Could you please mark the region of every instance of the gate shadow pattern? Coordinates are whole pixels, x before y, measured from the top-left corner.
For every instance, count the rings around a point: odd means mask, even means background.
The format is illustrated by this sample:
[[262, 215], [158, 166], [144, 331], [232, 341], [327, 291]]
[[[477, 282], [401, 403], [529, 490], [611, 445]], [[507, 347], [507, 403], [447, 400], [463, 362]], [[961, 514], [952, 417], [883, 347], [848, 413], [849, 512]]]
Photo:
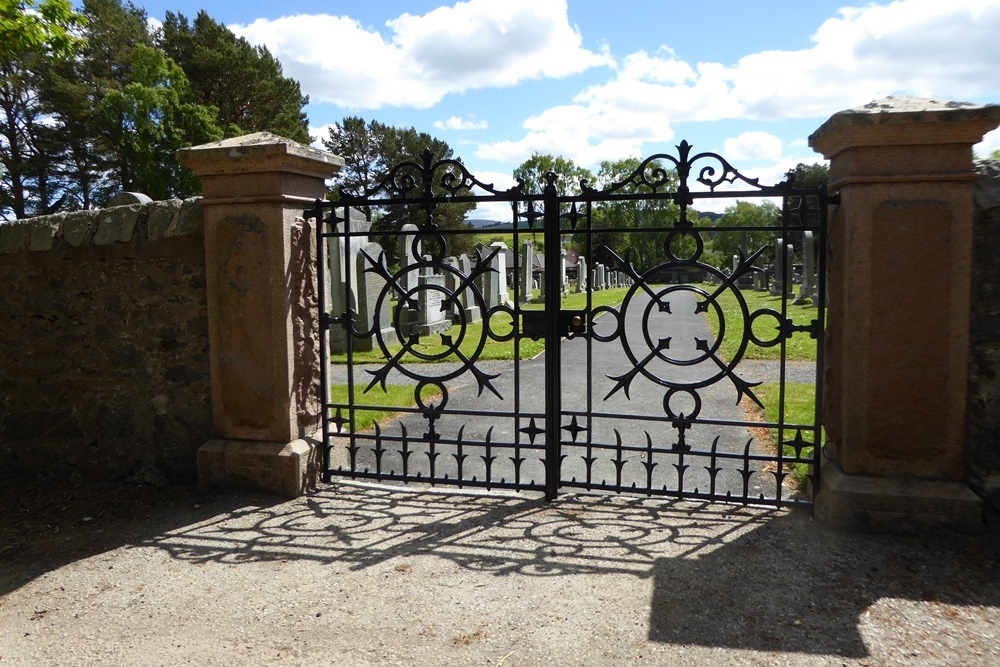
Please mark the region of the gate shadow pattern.
[[164, 549], [177, 559], [195, 563], [213, 562], [231, 564], [304, 560], [337, 566], [348, 573], [419, 555], [445, 559], [464, 569], [500, 577], [552, 578], [586, 576], [604, 577], [629, 576], [652, 580], [648, 639], [656, 642], [754, 650], [865, 657], [868, 653], [859, 629], [861, 614], [882, 597], [964, 605], [1000, 606], [997, 528], [987, 537], [901, 537], [843, 534], [822, 529], [801, 510], [773, 510], [607, 496], [566, 495], [554, 502], [519, 496], [479, 495], [377, 488], [348, 483], [326, 488], [309, 497], [272, 507], [247, 507], [149, 539], [144, 545]]

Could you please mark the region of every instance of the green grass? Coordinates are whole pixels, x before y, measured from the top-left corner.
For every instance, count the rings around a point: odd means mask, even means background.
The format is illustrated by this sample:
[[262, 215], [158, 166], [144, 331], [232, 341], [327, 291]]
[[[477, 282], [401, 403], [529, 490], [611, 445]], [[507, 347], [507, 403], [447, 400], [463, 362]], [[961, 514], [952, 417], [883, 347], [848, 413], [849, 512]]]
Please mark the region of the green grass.
[[[406, 353], [401, 359], [406, 363], [427, 363], [457, 361], [456, 355], [448, 353], [451, 347], [444, 344], [439, 335], [421, 337], [420, 342], [412, 348], [418, 354]], [[514, 360], [514, 340], [498, 341], [487, 336], [483, 349], [475, 359], [482, 360]], [[464, 337], [459, 345], [459, 351], [468, 358], [472, 359], [483, 333], [483, 321], [467, 325]], [[592, 306], [615, 305], [622, 301], [627, 290], [626, 288], [593, 292]], [[519, 345], [519, 356], [521, 360], [533, 358], [544, 350], [544, 341], [521, 338]], [[354, 363], [378, 363], [386, 360], [381, 350], [355, 351], [352, 357]], [[581, 310], [586, 307], [586, 293], [572, 293], [563, 298], [562, 309]], [[511, 330], [510, 319], [500, 314], [492, 330], [495, 335], [502, 337], [509, 335]], [[332, 363], [347, 363], [347, 354], [331, 354]], [[532, 302], [521, 308], [525, 310], [543, 310], [546, 305]], [[455, 339], [461, 334], [461, 327], [454, 325], [447, 334]], [[390, 354], [395, 355], [403, 347], [398, 344], [389, 347]]]
[[[738, 349], [744, 325], [744, 317], [735, 295], [731, 290], [725, 290], [716, 300], [723, 313], [727, 327], [721, 352], [727, 361], [733, 359]], [[786, 360], [816, 360], [816, 340], [807, 332], [796, 331], [786, 342]], [[741, 294], [746, 302], [750, 316], [761, 309], [768, 309], [780, 314], [782, 297], [749, 290], [742, 290]], [[776, 316], [762, 315], [753, 320], [753, 334], [764, 343], [777, 339], [779, 321]], [[818, 317], [818, 308], [813, 305], [792, 305], [790, 299], [787, 308], [787, 315], [795, 325], [807, 325]], [[782, 345], [778, 344], [768, 347], [762, 347], [751, 340], [748, 344], [743, 359], [780, 359]], [[719, 336], [719, 321], [715, 308], [709, 307], [706, 318], [715, 335]], [[708, 285], [698, 285], [711, 295], [717, 286]]]
[[[786, 383], [784, 404], [785, 408], [783, 422], [787, 424], [812, 424], [815, 417], [815, 386], [811, 384]], [[765, 405], [762, 416], [764, 421], [774, 423], [779, 422], [779, 395], [780, 385], [776, 383], [765, 383], [752, 389]], [[791, 463], [790, 474], [798, 488], [804, 488], [810, 471], [810, 463]], [[778, 437], [777, 429], [767, 429], [767, 444], [773, 447], [777, 447]], [[813, 453], [813, 447], [803, 447], [801, 458], [810, 458]], [[786, 442], [796, 437], [795, 431], [785, 428], [784, 438]], [[795, 451], [792, 446], [784, 445], [784, 455], [795, 458]], [[808, 441], [813, 439], [813, 432], [803, 432], [802, 439]], [[759, 406], [752, 404], [756, 409], [760, 412]]]
[[[387, 385], [384, 393], [379, 385], [374, 387], [366, 394], [362, 393], [365, 385], [360, 386], [355, 385], [355, 405], [366, 406], [355, 411], [355, 432], [361, 432], [373, 429], [372, 423], [383, 424], [398, 415], [400, 406], [410, 407], [416, 405], [413, 386], [393, 385]], [[342, 384], [331, 385], [331, 398], [333, 402], [344, 405], [348, 405], [348, 385]], [[346, 407], [341, 409], [342, 418], [348, 419], [348, 411]], [[425, 401], [432, 400], [433, 396], [428, 395], [423, 397]]]

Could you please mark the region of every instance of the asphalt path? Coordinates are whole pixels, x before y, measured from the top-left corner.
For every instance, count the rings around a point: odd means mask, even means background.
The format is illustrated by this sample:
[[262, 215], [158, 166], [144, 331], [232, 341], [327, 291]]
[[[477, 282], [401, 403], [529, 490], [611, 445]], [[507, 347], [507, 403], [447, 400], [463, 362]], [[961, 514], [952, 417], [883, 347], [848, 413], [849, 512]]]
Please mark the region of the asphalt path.
[[[635, 489], [640, 492], [671, 493], [679, 489], [725, 495], [774, 498], [776, 489], [773, 463], [744, 459], [744, 454], [766, 455], [744, 424], [748, 418], [739, 402], [739, 384], [777, 380], [778, 362], [743, 362], [731, 370], [718, 360], [711, 331], [696, 305], [704, 297], [687, 286], [657, 286], [655, 294], [639, 292], [616, 312], [605, 311], [593, 326], [593, 336], [563, 339], [561, 350], [561, 478], [563, 487]], [[544, 484], [546, 361], [544, 354], [526, 361], [480, 361], [464, 368], [459, 364], [414, 364], [388, 373], [388, 384], [425, 384], [427, 396], [442, 389], [448, 396], [432, 427], [424, 415], [411, 413], [379, 427], [384, 451], [380, 453], [372, 432], [357, 441], [354, 470], [402, 474], [405, 462], [407, 475], [497, 483], [539, 486]], [[788, 381], [814, 381], [814, 363], [787, 366]], [[366, 388], [378, 366], [354, 367], [356, 387]], [[351, 467], [346, 446], [334, 462]], [[345, 367], [340, 366], [331, 381], [345, 381]], [[697, 420], [683, 428], [685, 416]], [[441, 406], [441, 396], [427, 402]]]

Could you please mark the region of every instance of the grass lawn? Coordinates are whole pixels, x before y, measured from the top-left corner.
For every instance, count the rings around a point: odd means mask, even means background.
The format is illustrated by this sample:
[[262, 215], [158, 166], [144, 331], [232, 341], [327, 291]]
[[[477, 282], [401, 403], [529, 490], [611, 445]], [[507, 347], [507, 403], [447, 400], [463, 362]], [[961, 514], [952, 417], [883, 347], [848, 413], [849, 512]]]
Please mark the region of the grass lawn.
[[[450, 348], [441, 342], [441, 335], [422, 337], [414, 349], [421, 357], [408, 353], [402, 359], [408, 363], [426, 363], [456, 361], [455, 354], [446, 354]], [[514, 340], [497, 341], [488, 337], [478, 360], [514, 360]], [[467, 325], [465, 335], [459, 346], [460, 353], [471, 359], [482, 336], [483, 325], [481, 321]], [[623, 299], [628, 289], [621, 288], [592, 293], [592, 307], [619, 304]], [[519, 356], [521, 360], [533, 358], [544, 350], [544, 341], [522, 338], [519, 343]], [[581, 310], [586, 307], [586, 293], [572, 293], [563, 298], [562, 309]], [[378, 363], [386, 359], [380, 350], [353, 352], [354, 363]], [[511, 333], [511, 323], [509, 318], [499, 315], [492, 332], [502, 338]], [[522, 307], [523, 310], [544, 310], [545, 303], [532, 302]], [[335, 363], [347, 363], [347, 354], [331, 354], [331, 360]], [[458, 337], [461, 331], [460, 326], [454, 326], [447, 335]], [[394, 354], [401, 350], [401, 345], [390, 346], [390, 353]]]
[[[385, 393], [379, 386], [374, 387], [366, 394], [362, 393], [365, 385], [355, 385], [355, 432], [373, 430], [373, 423], [383, 424], [399, 414], [398, 407], [411, 407], [416, 405], [413, 386], [397, 385], [387, 385]], [[348, 385], [342, 384], [331, 385], [331, 398], [333, 403], [348, 405]], [[345, 420], [349, 417], [348, 409], [344, 407], [340, 413]], [[424, 395], [424, 401], [433, 400], [434, 396]]]
[[[784, 423], [801, 424], [812, 424], [814, 420], [815, 388], [814, 384], [785, 383], [785, 406]], [[753, 403], [747, 403], [764, 421], [774, 423], [779, 422], [779, 383], [766, 383], [753, 388], [754, 392], [766, 406], [763, 411]], [[809, 463], [790, 463], [790, 475], [799, 489], [804, 488], [809, 472]], [[768, 446], [776, 447], [778, 436], [777, 429], [764, 429], [763, 439]], [[810, 458], [813, 454], [813, 447], [803, 447], [801, 458]], [[795, 458], [795, 449], [787, 444], [783, 449], [786, 456]], [[786, 429], [784, 433], [784, 441], [794, 440], [796, 433]], [[813, 432], [803, 432], [802, 439], [808, 441], [813, 440]]]
[[[726, 290], [716, 299], [726, 320], [726, 332], [722, 347], [723, 356], [728, 360], [732, 359], [738, 349], [744, 325], [744, 318], [736, 297], [731, 290]], [[786, 342], [786, 358], [790, 360], [816, 360], [816, 340], [807, 332], [794, 332]], [[781, 297], [750, 290], [742, 290], [741, 294], [746, 301], [750, 316], [763, 309], [772, 310], [780, 314]], [[763, 342], [769, 342], [777, 338], [779, 321], [775, 316], [762, 315], [753, 320], [753, 334]], [[818, 308], [813, 305], [792, 305], [789, 300], [787, 307], [787, 315], [795, 325], [807, 325], [818, 316]], [[761, 347], [751, 340], [748, 344], [743, 359], [781, 359], [781, 345], [777, 344], [770, 347]], [[719, 333], [718, 317], [714, 308], [709, 307], [706, 317], [715, 335]], [[697, 285], [712, 295], [715, 285]]]

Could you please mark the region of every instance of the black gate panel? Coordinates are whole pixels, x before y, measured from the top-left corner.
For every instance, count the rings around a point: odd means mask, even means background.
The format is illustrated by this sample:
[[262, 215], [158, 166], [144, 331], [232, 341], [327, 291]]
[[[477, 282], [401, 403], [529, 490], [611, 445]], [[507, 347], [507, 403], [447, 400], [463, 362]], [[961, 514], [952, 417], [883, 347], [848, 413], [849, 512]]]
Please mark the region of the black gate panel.
[[[652, 155], [625, 179], [600, 190], [581, 182], [578, 193], [560, 196], [552, 173], [543, 192], [526, 192], [522, 184], [504, 191], [479, 181], [455, 160], [422, 159], [397, 165], [383, 182], [362, 193], [340, 193], [336, 202], [319, 202], [306, 216], [317, 221], [320, 303], [322, 371], [325, 480], [339, 476], [395, 483], [419, 483], [542, 491], [550, 498], [568, 488], [771, 505], [810, 504], [807, 487], [818, 483], [824, 298], [823, 267], [827, 207], [834, 201], [824, 188], [798, 189], [791, 178], [770, 187], [744, 177], [716, 153], [694, 154], [685, 141], [674, 155]], [[443, 230], [438, 224], [442, 211], [457, 204], [490, 201], [510, 204], [510, 249], [494, 243], [457, 256], [449, 252], [477, 230]], [[764, 198], [781, 207], [776, 220], [734, 227], [708, 221], [695, 212], [707, 200], [741, 201]], [[712, 240], [726, 234], [742, 236], [739, 251], [722, 263]], [[396, 247], [396, 255], [374, 242], [373, 222]], [[524, 246], [542, 240], [545, 248], [534, 261]], [[805, 245], [800, 267], [786, 250]], [[803, 360], [801, 340], [810, 339], [816, 351]], [[804, 395], [813, 407], [805, 415], [797, 404]], [[384, 221], [400, 221], [385, 235]]]

